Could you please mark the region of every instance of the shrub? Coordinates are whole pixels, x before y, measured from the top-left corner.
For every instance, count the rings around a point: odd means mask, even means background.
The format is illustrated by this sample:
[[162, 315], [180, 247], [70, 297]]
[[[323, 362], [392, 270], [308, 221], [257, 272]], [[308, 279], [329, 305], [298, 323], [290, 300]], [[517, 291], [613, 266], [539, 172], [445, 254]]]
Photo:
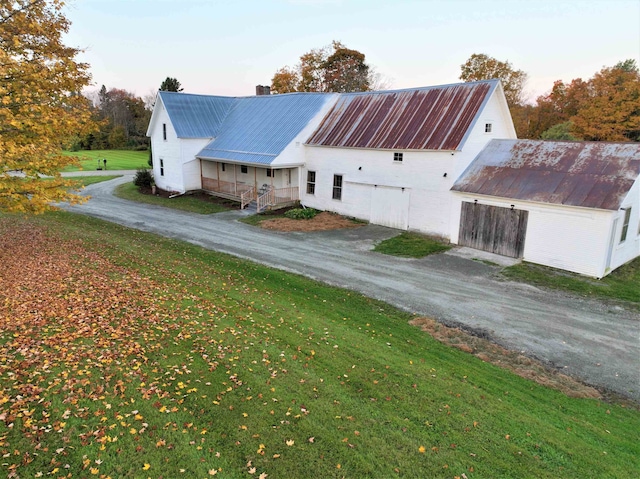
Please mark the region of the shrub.
[[287, 218], [294, 219], [311, 219], [317, 215], [319, 211], [312, 208], [295, 208], [286, 212], [285, 215]]
[[150, 169], [138, 169], [134, 178], [133, 183], [140, 188], [150, 188], [154, 183], [153, 175]]

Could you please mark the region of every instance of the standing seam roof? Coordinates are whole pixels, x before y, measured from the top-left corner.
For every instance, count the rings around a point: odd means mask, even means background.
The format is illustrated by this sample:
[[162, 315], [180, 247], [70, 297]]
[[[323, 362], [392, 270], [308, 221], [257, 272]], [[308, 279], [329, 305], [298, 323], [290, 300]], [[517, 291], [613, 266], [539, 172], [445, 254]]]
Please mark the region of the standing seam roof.
[[221, 124], [235, 102], [235, 98], [229, 97], [190, 94], [164, 91], [160, 91], [159, 95], [175, 130], [178, 138], [212, 138], [218, 135]]
[[486, 81], [394, 91], [354, 93], [342, 94], [334, 106], [307, 142], [307, 145], [383, 149], [457, 150], [461, 148], [480, 111], [499, 83], [497, 79]]
[[293, 93], [289, 94], [237, 98], [234, 105], [222, 123], [218, 136], [196, 156], [205, 159], [218, 159], [261, 164], [270, 164], [282, 151], [302, 130], [333, 95], [313, 93]]

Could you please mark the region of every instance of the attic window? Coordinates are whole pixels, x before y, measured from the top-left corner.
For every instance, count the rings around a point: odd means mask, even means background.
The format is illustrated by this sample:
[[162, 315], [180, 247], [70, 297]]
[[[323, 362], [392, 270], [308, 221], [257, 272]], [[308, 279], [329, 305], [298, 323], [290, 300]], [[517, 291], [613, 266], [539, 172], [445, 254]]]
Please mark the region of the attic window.
[[491, 133], [492, 131], [492, 123], [486, 123], [485, 126], [485, 133]]
[[248, 167], [245, 165], [241, 165], [241, 173], [245, 174], [248, 173]]
[[402, 162], [403, 160], [403, 153], [401, 152], [394, 152], [393, 162]]
[[167, 132], [166, 123], [163, 123], [163, 140], [167, 140]]
[[622, 229], [620, 240], [620, 243], [623, 243], [626, 239], [630, 220], [631, 214], [631, 207], [629, 207], [625, 209], [625, 214]]

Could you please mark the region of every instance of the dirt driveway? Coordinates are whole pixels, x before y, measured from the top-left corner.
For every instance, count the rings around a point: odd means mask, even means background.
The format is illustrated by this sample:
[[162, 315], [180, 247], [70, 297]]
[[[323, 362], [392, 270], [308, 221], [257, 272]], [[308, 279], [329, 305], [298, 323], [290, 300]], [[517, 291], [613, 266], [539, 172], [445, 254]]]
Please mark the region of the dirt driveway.
[[429, 316], [449, 325], [459, 324], [483, 333], [501, 345], [541, 360], [592, 385], [609, 389], [640, 402], [640, 315], [635, 311], [557, 292], [549, 292], [524, 284], [496, 280], [492, 277], [498, 268], [454, 253], [436, 255], [417, 260], [386, 256], [370, 251], [375, 243], [398, 234], [397, 230], [371, 225], [351, 229], [306, 233], [285, 233], [260, 229], [236, 221], [245, 213], [237, 211], [205, 216], [121, 200], [110, 194], [116, 185], [132, 178], [125, 177], [92, 185], [85, 190], [92, 198], [87, 204], [67, 208], [73, 211], [101, 218], [112, 222], [182, 240], [320, 280], [330, 284], [355, 290], [417, 314]]

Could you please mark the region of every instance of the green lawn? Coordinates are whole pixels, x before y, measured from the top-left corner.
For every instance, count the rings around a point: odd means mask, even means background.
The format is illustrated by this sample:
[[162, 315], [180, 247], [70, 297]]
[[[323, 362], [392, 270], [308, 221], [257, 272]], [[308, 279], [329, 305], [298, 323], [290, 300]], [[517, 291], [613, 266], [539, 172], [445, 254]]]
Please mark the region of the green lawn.
[[138, 188], [132, 183], [127, 183], [117, 186], [113, 194], [121, 198], [148, 204], [152, 204], [200, 214], [211, 214], [230, 210], [234, 204], [229, 201], [211, 196], [206, 196], [200, 195], [196, 196], [186, 195], [173, 198], [172, 199], [156, 196], [141, 193]]
[[640, 453], [640, 413], [636, 407], [590, 399], [572, 399], [440, 343], [408, 322], [414, 316], [353, 292], [176, 241], [70, 213], [60, 212], [31, 217], [0, 215], [0, 256], [5, 274], [0, 276], [0, 418], [1, 470], [19, 477], [203, 478], [208, 477], [349, 478], [616, 478], [637, 476]]
[[375, 246], [374, 251], [385, 254], [404, 257], [420, 258], [432, 254], [442, 252], [449, 250], [452, 247], [440, 241], [417, 233], [407, 232], [403, 232], [392, 238], [383, 241]]
[[502, 274], [507, 278], [539, 286], [568, 291], [584, 296], [590, 297], [628, 301], [640, 304], [640, 257], [619, 268], [600, 280], [589, 278], [581, 275], [529, 263], [522, 263], [503, 269]]
[[75, 166], [68, 167], [61, 171], [68, 172], [83, 170], [96, 170], [98, 166], [98, 159], [100, 159], [100, 167], [103, 168], [103, 159], [107, 159], [107, 170], [136, 170], [142, 168], [149, 168], [148, 161], [149, 155], [149, 151], [115, 150], [86, 150], [75, 152], [62, 152], [68, 156], [75, 156], [80, 158], [81, 169]]

